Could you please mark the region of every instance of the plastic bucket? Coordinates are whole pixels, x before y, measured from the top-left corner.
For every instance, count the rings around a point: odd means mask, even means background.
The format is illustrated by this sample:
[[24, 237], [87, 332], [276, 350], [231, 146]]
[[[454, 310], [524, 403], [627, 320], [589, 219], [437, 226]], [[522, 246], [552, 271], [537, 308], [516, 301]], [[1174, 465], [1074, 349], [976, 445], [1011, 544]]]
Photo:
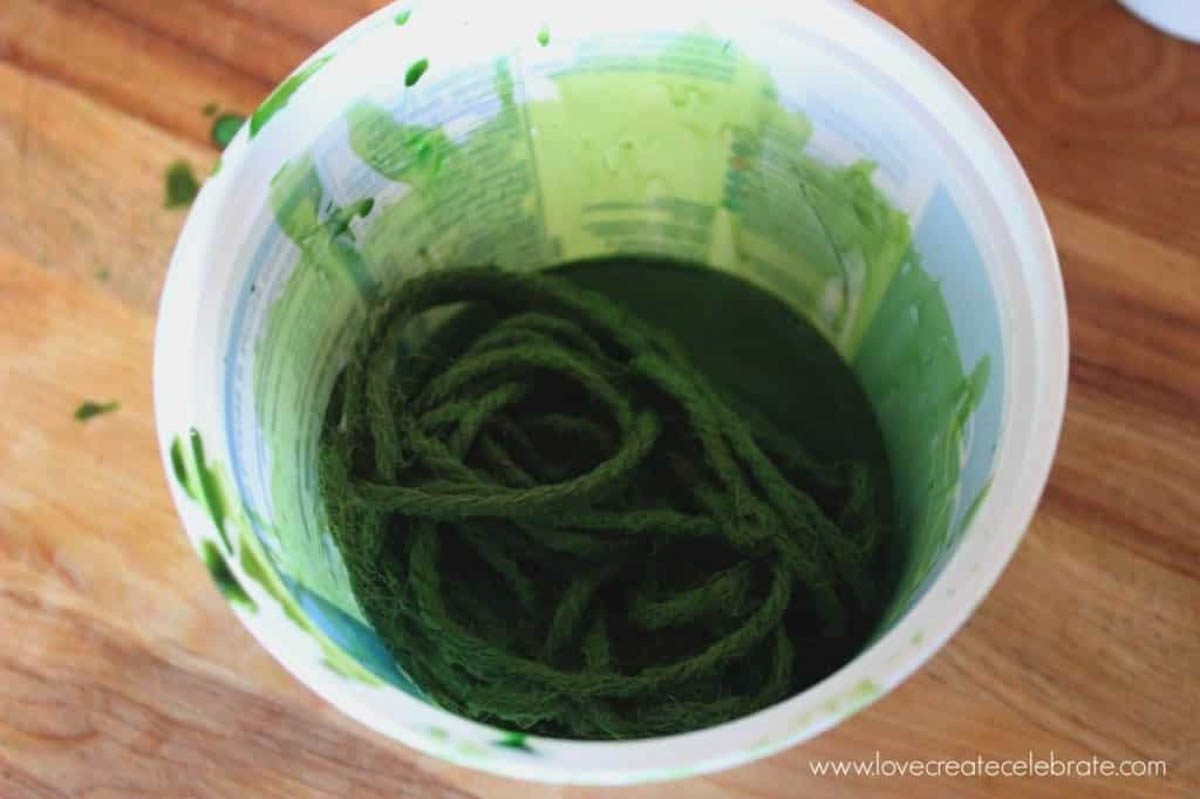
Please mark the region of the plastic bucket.
[[[442, 2], [392, 5], [362, 21], [317, 53], [265, 101], [231, 145], [198, 199], [174, 254], [162, 300], [156, 343], [155, 396], [160, 445], [186, 531], [238, 615], [260, 642], [303, 683], [364, 725], [437, 757], [498, 773], [537, 780], [616, 784], [681, 777], [751, 761], [826, 730], [895, 686], [943, 644], [989, 590], [1023, 535], [1049, 471], [1063, 412], [1067, 365], [1066, 317], [1060, 275], [1045, 220], [1023, 172], [1000, 134], [960, 84], [910, 40], [855, 4], [823, 0], [778, 8], [764, 3], [659, 5], [618, 1], [570, 8]], [[325, 402], [368, 297], [423, 269], [482, 263], [525, 269], [613, 253], [651, 254], [702, 262], [767, 288], [815, 323], [854, 369], [878, 413], [892, 465], [904, 550], [897, 591], [873, 640], [855, 659], [810, 689], [759, 713], [697, 732], [628, 742], [580, 742], [517, 734], [470, 722], [430, 705], [396, 668], [358, 610], [316, 495], [313, 455]]]
[[1131, 12], [1147, 23], [1160, 30], [1188, 41], [1200, 43], [1200, 5], [1172, 0], [1121, 0], [1122, 4]]

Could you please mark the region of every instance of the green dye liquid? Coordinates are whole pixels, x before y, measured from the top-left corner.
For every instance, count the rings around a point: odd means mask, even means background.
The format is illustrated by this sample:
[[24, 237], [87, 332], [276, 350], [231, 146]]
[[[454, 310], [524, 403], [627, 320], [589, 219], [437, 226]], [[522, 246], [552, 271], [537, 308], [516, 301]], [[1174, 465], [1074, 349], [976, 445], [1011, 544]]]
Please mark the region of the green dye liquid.
[[[737, 408], [764, 416], [778, 432], [791, 437], [816, 458], [826, 463], [855, 462], [866, 464], [877, 490], [876, 512], [891, 531], [895, 529], [891, 474], [883, 435], [871, 403], [852, 370], [817, 329], [775, 296], [730, 273], [665, 259], [621, 257], [574, 262], [553, 267], [549, 272], [601, 294], [673, 338], [685, 351], [694, 366]], [[895, 588], [897, 559], [891, 549], [896, 537], [883, 537], [875, 566], [879, 612], [859, 617], [843, 640], [813, 644], [824, 650], [811, 659], [806, 684], [815, 683], [851, 659], [872, 635]]]
[[870, 465], [880, 485], [890, 485], [884, 441], [871, 404], [852, 371], [824, 336], [780, 299], [732, 274], [700, 266], [652, 258], [614, 258], [575, 262], [554, 267], [550, 273], [600, 293], [671, 337], [684, 348], [693, 364], [732, 401], [765, 415], [776, 428], [793, 436], [812, 454], [825, 461], [858, 460]]

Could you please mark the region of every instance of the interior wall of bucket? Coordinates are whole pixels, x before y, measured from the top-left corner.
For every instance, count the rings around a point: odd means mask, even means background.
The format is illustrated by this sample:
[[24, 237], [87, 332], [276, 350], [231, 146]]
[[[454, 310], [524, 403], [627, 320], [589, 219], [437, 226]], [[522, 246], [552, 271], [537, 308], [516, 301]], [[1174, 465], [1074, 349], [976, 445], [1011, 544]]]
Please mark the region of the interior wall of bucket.
[[734, 273], [785, 300], [826, 335], [858, 375], [878, 415], [891, 461], [899, 524], [895, 561], [896, 590], [880, 631], [886, 629], [916, 600], [949, 554], [988, 486], [1002, 421], [1004, 365], [998, 305], [990, 285], [969, 186], [926, 120], [872, 75], [831, 53], [798, 46], [793, 34], [763, 33], [753, 58], [724, 36], [646, 33], [640, 36], [596, 34], [557, 48], [541, 48], [445, 71], [432, 68], [413, 85], [383, 79], [360, 94], [308, 149], [278, 170], [247, 258], [251, 259], [229, 335], [226, 410], [233, 476], [263, 541], [306, 611], [357, 658], [387, 675], [386, 659], [359, 612], [322, 517], [313, 464], [324, 406], [367, 304], [410, 275], [444, 266], [481, 264], [531, 271], [569, 260], [626, 253], [681, 259]]

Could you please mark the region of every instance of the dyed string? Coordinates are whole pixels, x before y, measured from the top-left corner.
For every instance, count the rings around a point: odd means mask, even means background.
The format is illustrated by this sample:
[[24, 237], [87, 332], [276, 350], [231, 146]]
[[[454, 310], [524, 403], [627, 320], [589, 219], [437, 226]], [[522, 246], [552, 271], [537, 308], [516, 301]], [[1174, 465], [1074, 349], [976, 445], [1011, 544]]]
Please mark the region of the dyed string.
[[401, 666], [433, 701], [464, 716], [505, 727], [578, 738], [627, 738], [681, 732], [741, 716], [780, 700], [838, 665], [863, 636], [876, 608], [875, 579], [882, 526], [870, 473], [862, 464], [822, 464], [752, 411], [730, 405], [670, 340], [606, 299], [559, 278], [478, 268], [437, 271], [408, 281], [374, 309], [334, 390], [320, 448], [320, 485], [330, 525], [362, 609]]

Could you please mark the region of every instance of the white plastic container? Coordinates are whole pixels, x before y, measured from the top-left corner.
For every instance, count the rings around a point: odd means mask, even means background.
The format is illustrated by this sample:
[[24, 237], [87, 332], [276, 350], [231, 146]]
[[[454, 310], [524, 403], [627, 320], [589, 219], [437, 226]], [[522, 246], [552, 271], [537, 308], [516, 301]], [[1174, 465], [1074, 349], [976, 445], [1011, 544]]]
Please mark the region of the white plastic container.
[[[659, 4], [618, 0], [574, 7], [441, 1], [426, 5], [397, 3], [362, 21], [321, 50], [268, 99], [226, 151], [223, 163], [201, 192], [175, 251], [162, 300], [156, 341], [155, 398], [160, 443], [176, 503], [190, 537], [238, 615], [264, 647], [307, 686], [362, 724], [429, 754], [496, 773], [544, 781], [623, 784], [683, 777], [752, 761], [821, 733], [891, 689], [940, 648], [989, 590], [1021, 539], [1049, 472], [1065, 404], [1067, 325], [1061, 280], [1047, 225], [1023, 171], [999, 132], [956, 80], [903, 34], [854, 4], [829, 0], [774, 5], [768, 2]], [[516, 734], [463, 720], [428, 704], [395, 668], [356, 607], [316, 496], [311, 459], [321, 412], [366, 295], [421, 269], [489, 260], [511, 269], [624, 251], [685, 257], [731, 271], [775, 292], [825, 331], [857, 373], [878, 412], [889, 448], [907, 552], [899, 588], [872, 643], [845, 667], [795, 697], [745, 718], [684, 735], [618, 743], [568, 741]], [[789, 182], [788, 167], [800, 156], [833, 169], [865, 159], [878, 165], [865, 184], [910, 217], [912, 252], [826, 232], [842, 272], [832, 276], [805, 232], [805, 194]], [[854, 231], [876, 224], [861, 214], [845, 218]], [[334, 262], [346, 268], [326, 275], [314, 266]]]
[[1121, 0], [1122, 4], [1145, 22], [1162, 31], [1192, 42], [1200, 43], [1200, 3], [1195, 0]]

